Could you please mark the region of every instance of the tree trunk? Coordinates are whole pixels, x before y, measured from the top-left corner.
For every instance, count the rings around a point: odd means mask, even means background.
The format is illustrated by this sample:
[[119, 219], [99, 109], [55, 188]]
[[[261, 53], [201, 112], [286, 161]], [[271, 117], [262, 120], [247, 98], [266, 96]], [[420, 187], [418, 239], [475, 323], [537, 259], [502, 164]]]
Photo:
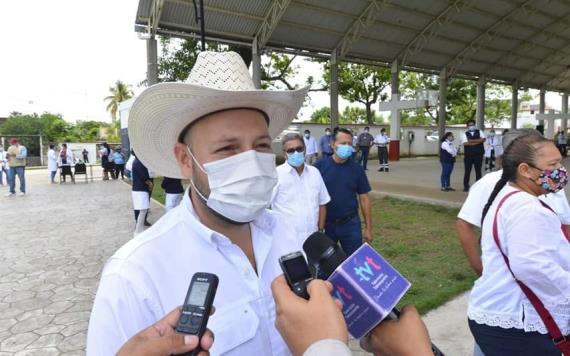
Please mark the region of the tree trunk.
[[369, 125], [373, 125], [374, 123], [374, 119], [372, 113], [371, 107], [373, 103], [374, 102], [367, 102], [366, 105], [366, 120]]

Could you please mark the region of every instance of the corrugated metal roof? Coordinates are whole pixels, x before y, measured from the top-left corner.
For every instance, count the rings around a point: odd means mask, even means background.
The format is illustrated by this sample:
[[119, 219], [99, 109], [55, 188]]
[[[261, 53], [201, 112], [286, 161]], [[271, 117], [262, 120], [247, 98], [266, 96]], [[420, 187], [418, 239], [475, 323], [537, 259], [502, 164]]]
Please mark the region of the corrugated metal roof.
[[[570, 0], [315, 0], [291, 0], [278, 21], [271, 23], [271, 8], [288, 0], [204, 0], [206, 35], [220, 40], [251, 45], [266, 18], [272, 30], [265, 47], [272, 50], [301, 51], [306, 55], [321, 55], [346, 48], [344, 60], [375, 63], [386, 65], [397, 59], [403, 62], [404, 68], [436, 72], [446, 68], [452, 75], [476, 78], [482, 76], [494, 81], [517, 82], [522, 86], [559, 91], [570, 91]], [[164, 4], [156, 29], [157, 33], [168, 33], [182, 36], [196, 36], [200, 26], [195, 21], [193, 0], [163, 0]], [[135, 23], [137, 32], [147, 30], [154, 0], [140, 0]]]

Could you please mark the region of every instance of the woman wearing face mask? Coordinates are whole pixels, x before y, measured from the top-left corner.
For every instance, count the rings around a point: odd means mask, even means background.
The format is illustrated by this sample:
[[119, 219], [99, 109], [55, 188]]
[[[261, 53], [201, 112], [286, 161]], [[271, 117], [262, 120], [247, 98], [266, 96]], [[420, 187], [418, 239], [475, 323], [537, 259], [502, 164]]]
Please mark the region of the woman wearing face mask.
[[[481, 246], [482, 250], [483, 274], [476, 282], [470, 297], [468, 312], [469, 325], [477, 343], [486, 356], [533, 355], [561, 355], [561, 350], [555, 345], [570, 333], [570, 242], [563, 232], [559, 218], [547, 205], [539, 200], [537, 196], [562, 190], [568, 181], [566, 170], [561, 164], [561, 156], [554, 144], [540, 136], [522, 136], [511, 143], [503, 154], [503, 175], [496, 185], [483, 211]], [[547, 314], [551, 315], [552, 322], [547, 321]]]
[[441, 140], [440, 151], [440, 161], [442, 168], [441, 179], [441, 191], [447, 192], [456, 190], [450, 187], [450, 180], [451, 174], [453, 170], [455, 161], [456, 160], [457, 150], [453, 143], [454, 137], [452, 132], [447, 132]]

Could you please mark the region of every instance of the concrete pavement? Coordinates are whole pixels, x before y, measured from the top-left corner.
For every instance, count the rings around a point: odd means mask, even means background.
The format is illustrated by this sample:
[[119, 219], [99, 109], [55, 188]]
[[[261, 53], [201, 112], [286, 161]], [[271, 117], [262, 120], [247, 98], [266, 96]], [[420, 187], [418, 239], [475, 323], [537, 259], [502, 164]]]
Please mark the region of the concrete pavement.
[[[28, 194], [24, 197], [0, 198], [0, 238], [2, 242], [0, 258], [0, 356], [51, 355], [83, 355], [90, 310], [104, 262], [123, 244], [131, 238], [134, 224], [129, 186], [117, 181], [86, 183], [79, 180], [77, 184], [51, 185], [45, 169], [26, 172]], [[473, 343], [471, 336], [466, 328], [465, 312], [467, 299], [464, 295], [428, 314], [426, 319], [433, 341], [448, 355], [470, 355]], [[418, 177], [420, 172], [428, 177], [435, 174], [438, 166], [433, 161], [404, 161], [393, 164], [391, 174], [369, 171], [369, 176], [374, 186], [394, 194], [401, 194], [398, 187], [406, 176], [412, 180], [403, 191], [406, 195], [416, 194], [423, 199], [446, 199], [460, 201], [464, 193], [437, 193], [437, 179], [432, 189], [428, 186], [430, 178]], [[149, 221], [153, 222], [162, 215], [162, 207], [154, 203]], [[350, 342], [355, 355], [365, 355], [354, 340]], [[410, 185], [418, 186], [418, 191], [410, 191]], [[7, 187], [1, 187], [0, 194], [7, 192]], [[429, 172], [428, 166], [436, 167]]]

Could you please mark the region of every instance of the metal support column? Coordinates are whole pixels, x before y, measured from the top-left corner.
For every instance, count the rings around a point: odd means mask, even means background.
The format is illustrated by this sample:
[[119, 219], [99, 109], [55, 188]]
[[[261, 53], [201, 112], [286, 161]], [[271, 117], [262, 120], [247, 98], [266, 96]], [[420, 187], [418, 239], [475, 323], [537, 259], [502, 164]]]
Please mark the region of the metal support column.
[[[539, 113], [544, 114], [545, 112], [545, 89], [540, 89], [540, 93], [539, 95], [540, 99], [539, 106]], [[544, 120], [542, 119], [540, 120], [538, 120], [538, 125], [540, 125], [544, 126]]]
[[446, 123], [446, 117], [447, 95], [447, 70], [443, 69], [440, 73], [439, 82], [439, 98], [438, 121], [438, 134], [441, 139], [445, 133]]
[[[44, 157], [43, 140], [41, 133], [39, 136], [40, 155], [40, 165], [43, 166], [44, 164]], [[0, 174], [2, 174], [1, 171]]]
[[[568, 95], [567, 93], [563, 93], [562, 98], [562, 106], [561, 108], [562, 114], [568, 114]], [[568, 120], [564, 118], [563, 118], [561, 122], [561, 130], [565, 133], [567, 133], [568, 125]]]
[[485, 119], [485, 87], [486, 83], [484, 77], [480, 77], [477, 83], [477, 95], [476, 118], [476, 124], [479, 129], [484, 130], [485, 126], [484, 117]]
[[158, 83], [158, 69], [157, 46], [157, 42], [154, 35], [146, 40], [147, 44], [147, 85], [150, 86]]
[[331, 128], [338, 126], [338, 70], [337, 55], [336, 51], [331, 52], [330, 63], [330, 102], [331, 124]]
[[258, 42], [257, 37], [255, 37], [252, 44], [252, 59], [251, 63], [252, 67], [252, 78], [256, 89], [261, 89], [261, 55], [258, 49]]
[[[399, 66], [397, 61], [393, 61], [391, 68], [391, 102], [395, 105], [399, 100]], [[391, 110], [390, 127], [390, 136], [391, 140], [400, 140], [400, 136], [401, 118], [400, 111], [396, 106]]]
[[389, 147], [389, 160], [399, 160], [400, 156], [401, 122], [401, 114], [397, 104], [399, 103], [399, 64], [397, 60], [392, 63], [391, 70], [391, 102], [393, 106], [391, 111], [390, 128], [390, 137], [391, 141]]
[[512, 84], [512, 106], [511, 125], [511, 129], [516, 129], [517, 127], [518, 106], [518, 83], [516, 82]]

